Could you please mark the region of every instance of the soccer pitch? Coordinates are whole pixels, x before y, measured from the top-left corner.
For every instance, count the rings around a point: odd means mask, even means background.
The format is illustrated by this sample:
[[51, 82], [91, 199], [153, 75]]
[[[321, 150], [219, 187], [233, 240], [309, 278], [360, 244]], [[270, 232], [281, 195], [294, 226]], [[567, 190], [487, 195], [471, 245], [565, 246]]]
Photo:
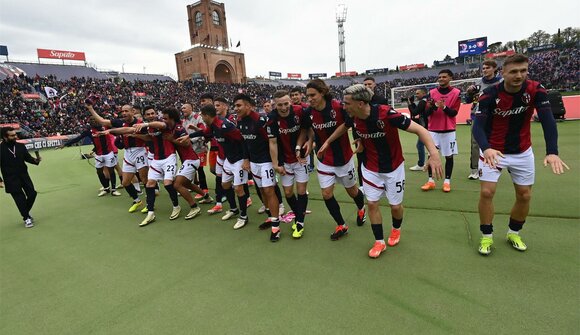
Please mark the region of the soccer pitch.
[[[249, 208], [250, 225], [238, 231], [232, 230], [234, 219], [226, 222], [204, 213], [211, 206], [202, 204], [202, 215], [185, 222], [186, 204], [181, 198], [182, 217], [172, 222], [168, 218], [172, 206], [163, 187], [156, 203], [157, 222], [139, 229], [143, 214], [126, 212], [131, 202], [123, 189], [123, 197], [96, 197], [99, 184], [93, 168], [79, 158], [78, 148], [44, 151], [42, 164], [28, 167], [39, 194], [34, 208], [35, 228], [25, 229], [11, 197], [2, 191], [0, 198], [0, 334], [427, 334], [495, 334], [513, 333], [536, 334], [578, 334], [580, 321], [580, 255], [579, 251], [580, 185], [580, 121], [558, 122], [560, 155], [572, 170], [558, 177], [542, 165], [545, 148], [540, 123], [532, 126], [536, 171], [530, 215], [521, 234], [529, 249], [524, 253], [514, 250], [504, 239], [514, 194], [507, 172], [502, 175], [495, 200], [495, 241], [493, 253], [485, 258], [476, 252], [480, 236], [477, 209], [479, 182], [466, 180], [469, 173], [469, 126], [458, 126], [459, 154], [456, 158], [451, 193], [445, 194], [439, 189], [423, 193], [419, 188], [426, 180], [426, 174], [407, 170], [416, 163], [415, 135], [401, 133], [406, 161], [405, 213], [400, 245], [390, 248], [376, 261], [366, 255], [374, 239], [368, 223], [358, 228], [355, 222], [356, 207], [341, 186], [335, 192], [350, 229], [349, 236], [334, 242], [328, 238], [335, 225], [322, 200], [315, 175], [311, 175], [309, 208], [314, 212], [306, 217], [305, 237], [293, 241], [289, 224], [282, 224], [282, 238], [277, 244], [269, 242], [269, 232], [256, 229], [266, 216], [257, 214], [260, 201], [251, 187], [254, 205]], [[390, 226], [390, 214], [387, 206], [382, 209], [386, 232]]]

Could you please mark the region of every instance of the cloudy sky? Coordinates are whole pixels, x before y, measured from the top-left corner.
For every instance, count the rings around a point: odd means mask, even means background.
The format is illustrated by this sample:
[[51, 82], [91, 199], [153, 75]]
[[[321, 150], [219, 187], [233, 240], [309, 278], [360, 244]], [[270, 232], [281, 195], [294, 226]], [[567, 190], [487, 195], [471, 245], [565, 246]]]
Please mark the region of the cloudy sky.
[[[433, 60], [441, 59], [447, 54], [457, 57], [457, 41], [482, 36], [488, 36], [488, 43], [521, 39], [540, 29], [554, 34], [558, 28], [579, 27], [580, 1], [566, 0], [553, 0], [542, 3], [514, 0], [461, 1], [377, 0], [301, 0], [285, 1], [263, 0], [225, 0], [229, 36], [235, 44], [241, 40], [241, 52], [245, 53], [247, 74], [251, 77], [259, 75], [266, 76], [269, 71], [300, 73], [305, 77], [309, 73], [320, 72], [333, 73], [338, 71], [338, 43], [335, 10], [338, 3], [345, 3], [349, 9], [345, 25], [347, 70], [358, 71], [418, 63], [432, 64]], [[68, 50], [85, 52], [88, 62], [102, 69], [132, 72], [165, 73], [176, 75], [174, 54], [189, 48], [186, 6], [196, 1], [171, 0], [166, 2], [145, 0], [138, 1], [88, 0], [83, 1], [61, 0], [34, 2], [0, 0], [0, 44], [8, 46], [11, 60], [36, 61], [36, 48]]]

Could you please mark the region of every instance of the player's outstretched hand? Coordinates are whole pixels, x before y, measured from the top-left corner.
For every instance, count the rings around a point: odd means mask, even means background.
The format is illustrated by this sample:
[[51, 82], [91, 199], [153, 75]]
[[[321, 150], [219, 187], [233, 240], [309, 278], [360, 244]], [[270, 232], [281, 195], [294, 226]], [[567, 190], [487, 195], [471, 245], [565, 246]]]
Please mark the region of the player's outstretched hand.
[[278, 166], [274, 168], [277, 173], [282, 176], [286, 174], [286, 172], [283, 166]]
[[146, 127], [147, 126], [149, 125], [146, 123], [138, 123], [133, 125], [133, 128], [135, 128], [135, 132], [137, 133], [141, 132], [142, 128]]
[[179, 144], [183, 145], [188, 144], [186, 143], [190, 141], [190, 139], [188, 135], [183, 135], [185, 136], [182, 136], [176, 139], [176, 142]]
[[327, 142], [323, 142], [325, 143], [318, 149], [317, 154], [317, 156], [320, 160], [324, 156], [324, 152], [328, 149], [329, 145]]
[[444, 174], [442, 164], [439, 155], [430, 155], [428, 158], [427, 164], [431, 169], [434, 178], [438, 180], [443, 178]]
[[312, 146], [312, 142], [310, 141], [306, 141], [302, 146], [302, 150], [303, 148], [305, 152], [304, 157], [308, 157], [310, 154], [313, 148]]
[[250, 163], [248, 159], [244, 159], [242, 165], [242, 170], [246, 170], [245, 171], [251, 172], [251, 170]]
[[561, 174], [565, 172], [565, 168], [569, 171], [569, 167], [562, 161], [558, 155], [550, 154], [545, 157], [544, 162], [544, 167], [545, 167], [549, 164], [552, 168], [553, 173], [556, 174]]
[[355, 147], [354, 153], [356, 154], [360, 153], [364, 151], [364, 146], [361, 139], [357, 139], [352, 142], [352, 143]]
[[489, 148], [483, 152], [484, 158], [484, 164], [486, 164], [495, 169], [496, 168], [500, 158], [501, 157], [503, 158], [504, 156], [500, 151]]

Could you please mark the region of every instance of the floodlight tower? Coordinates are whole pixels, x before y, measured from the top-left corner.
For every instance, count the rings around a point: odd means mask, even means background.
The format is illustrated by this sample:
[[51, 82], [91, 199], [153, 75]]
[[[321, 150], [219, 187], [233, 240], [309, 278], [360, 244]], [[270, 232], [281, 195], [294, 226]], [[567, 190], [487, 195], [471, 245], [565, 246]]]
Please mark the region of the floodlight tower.
[[344, 23], [346, 20], [347, 12], [347, 8], [345, 4], [339, 4], [336, 9], [336, 20], [338, 27], [339, 54], [339, 64], [340, 72], [346, 72], [345, 51]]

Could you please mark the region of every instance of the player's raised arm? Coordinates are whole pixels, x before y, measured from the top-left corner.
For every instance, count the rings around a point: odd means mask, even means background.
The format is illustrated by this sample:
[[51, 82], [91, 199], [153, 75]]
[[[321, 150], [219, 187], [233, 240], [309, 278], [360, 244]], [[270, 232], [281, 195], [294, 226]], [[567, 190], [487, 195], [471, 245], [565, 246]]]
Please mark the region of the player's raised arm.
[[102, 117], [97, 113], [92, 105], [86, 105], [86, 107], [89, 111], [90, 112], [92, 117], [100, 124], [106, 127], [112, 127], [112, 125], [111, 121]]

